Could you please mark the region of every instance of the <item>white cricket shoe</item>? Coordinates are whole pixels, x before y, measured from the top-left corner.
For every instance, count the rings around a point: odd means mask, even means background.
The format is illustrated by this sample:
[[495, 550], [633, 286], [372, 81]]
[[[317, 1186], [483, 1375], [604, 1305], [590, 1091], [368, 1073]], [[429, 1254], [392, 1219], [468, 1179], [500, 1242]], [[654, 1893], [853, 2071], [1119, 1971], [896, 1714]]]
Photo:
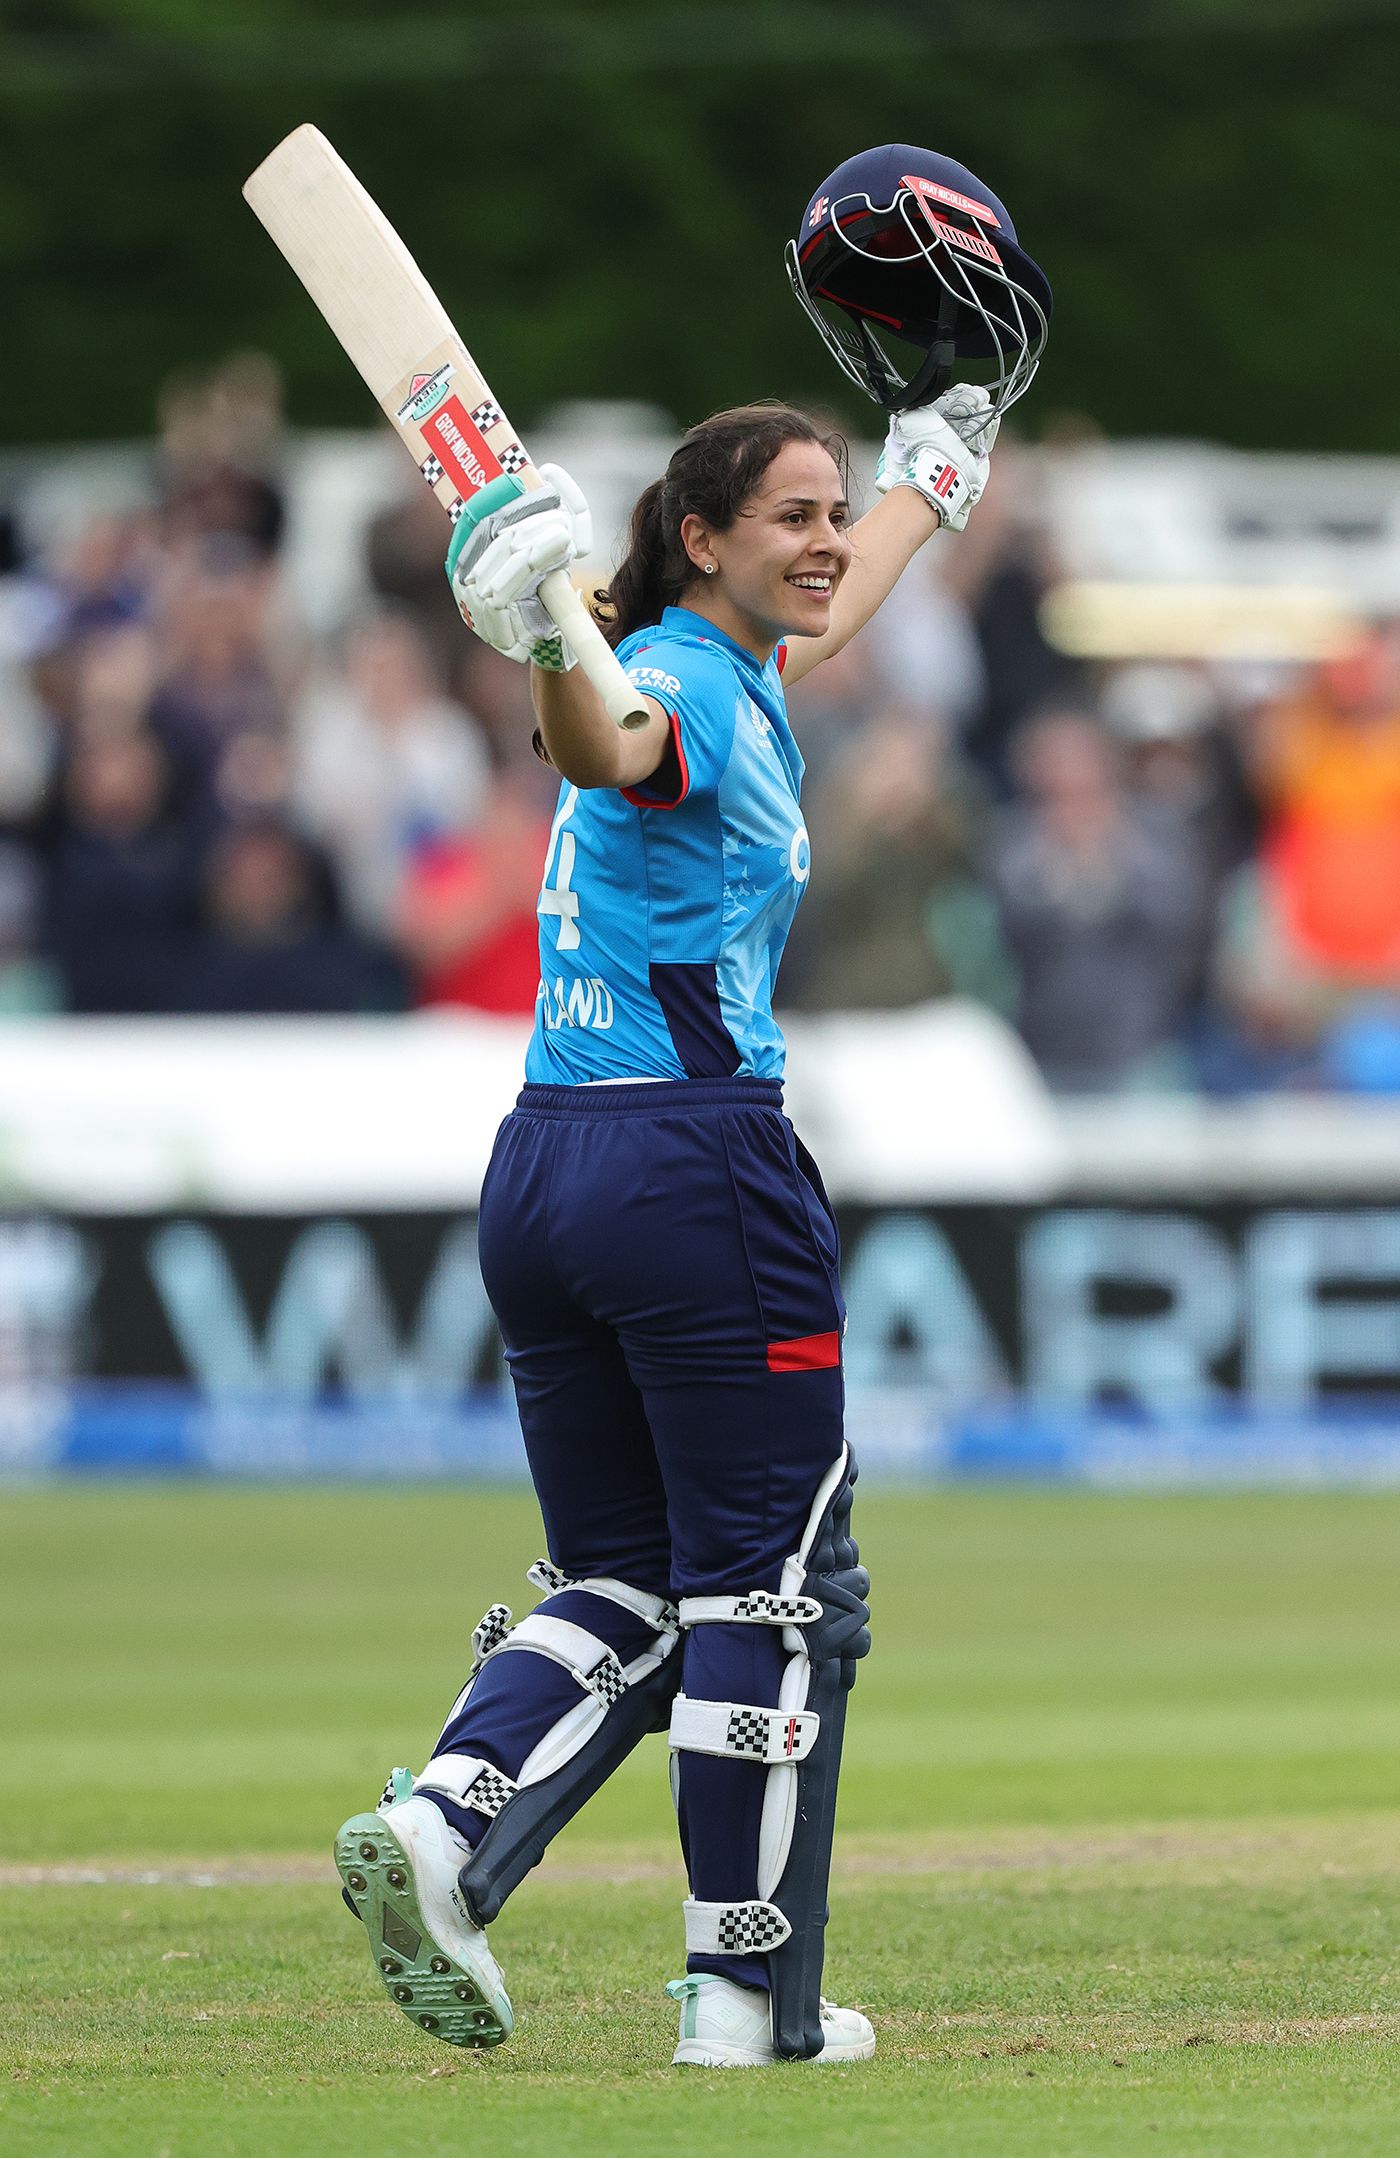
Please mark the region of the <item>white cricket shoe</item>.
[[[712, 2067], [771, 2066], [780, 2060], [772, 2044], [769, 1995], [713, 1974], [699, 1974], [668, 1984], [667, 1991], [681, 2003], [679, 2040], [672, 2063]], [[843, 2009], [821, 2000], [820, 2018], [824, 2036], [823, 2050], [812, 2059], [816, 2063], [838, 2063], [869, 2059], [877, 2048], [872, 2023], [858, 2011]]]
[[457, 1881], [469, 1850], [431, 1799], [410, 1797], [347, 1820], [335, 1840], [335, 1858], [348, 1902], [365, 1925], [377, 1971], [392, 2001], [416, 2024], [444, 2042], [470, 2047], [491, 2047], [509, 2037], [514, 2019], [502, 1974], [488, 1947], [486, 1933], [472, 1922]]

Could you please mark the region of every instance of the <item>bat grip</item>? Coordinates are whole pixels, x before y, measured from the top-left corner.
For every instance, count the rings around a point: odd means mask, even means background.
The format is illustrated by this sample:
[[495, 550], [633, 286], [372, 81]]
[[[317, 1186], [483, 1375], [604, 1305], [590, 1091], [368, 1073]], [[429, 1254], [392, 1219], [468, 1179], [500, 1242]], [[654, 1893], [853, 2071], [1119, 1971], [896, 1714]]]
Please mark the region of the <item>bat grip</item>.
[[610, 718], [621, 728], [631, 731], [646, 723], [650, 711], [644, 699], [630, 681], [566, 571], [557, 569], [542, 580], [538, 594], [550, 617], [568, 641], [581, 668], [597, 692]]

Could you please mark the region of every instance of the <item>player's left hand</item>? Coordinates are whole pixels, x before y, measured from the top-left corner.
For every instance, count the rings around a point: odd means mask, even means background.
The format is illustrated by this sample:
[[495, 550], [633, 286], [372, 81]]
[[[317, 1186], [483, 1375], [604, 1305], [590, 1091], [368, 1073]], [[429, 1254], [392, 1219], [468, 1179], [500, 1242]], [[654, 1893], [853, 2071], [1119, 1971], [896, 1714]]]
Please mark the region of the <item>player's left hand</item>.
[[455, 526], [446, 568], [459, 609], [472, 630], [508, 658], [559, 673], [574, 665], [574, 655], [538, 597], [543, 580], [592, 549], [591, 517], [585, 497], [575, 481], [559, 466], [540, 466], [544, 487], [521, 491], [514, 499], [474, 516], [469, 503]]
[[925, 496], [947, 529], [961, 531], [985, 488], [989, 470], [989, 458], [999, 425], [999, 417], [992, 417], [989, 391], [980, 385], [958, 384], [943, 393], [932, 405], [894, 415], [877, 470], [876, 486], [883, 493], [898, 485], [909, 485]]

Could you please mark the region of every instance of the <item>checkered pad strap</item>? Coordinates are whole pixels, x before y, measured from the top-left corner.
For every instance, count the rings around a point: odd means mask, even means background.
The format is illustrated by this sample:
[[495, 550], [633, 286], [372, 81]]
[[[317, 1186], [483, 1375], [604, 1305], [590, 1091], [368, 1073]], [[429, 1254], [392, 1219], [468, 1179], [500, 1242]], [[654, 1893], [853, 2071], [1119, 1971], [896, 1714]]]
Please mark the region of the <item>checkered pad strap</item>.
[[790, 1937], [792, 1927], [780, 1909], [768, 1902], [715, 1903], [687, 1899], [683, 1905], [687, 1953], [704, 1955], [761, 1953], [775, 1948]]
[[635, 1588], [614, 1577], [571, 1577], [549, 1559], [539, 1559], [527, 1571], [527, 1578], [533, 1585], [550, 1594], [579, 1590], [601, 1597], [638, 1616], [661, 1632], [674, 1632], [679, 1623], [677, 1607], [666, 1599]]
[[526, 1580], [548, 1594], [562, 1592], [576, 1585], [572, 1578], [546, 1557], [533, 1562], [527, 1570]]
[[492, 1603], [471, 1635], [474, 1656], [472, 1671], [473, 1677], [486, 1659], [503, 1644], [509, 1633], [512, 1615], [510, 1607], [503, 1603]]
[[672, 1751], [695, 1752], [771, 1765], [802, 1760], [812, 1751], [820, 1728], [820, 1717], [814, 1712], [698, 1700], [679, 1694], [673, 1702], [668, 1741]]
[[801, 1625], [814, 1622], [822, 1617], [822, 1606], [816, 1598], [801, 1596], [786, 1596], [755, 1589], [741, 1596], [706, 1596], [682, 1598], [679, 1604], [679, 1621], [683, 1629], [705, 1623], [748, 1623], [778, 1625]]
[[610, 1646], [585, 1628], [537, 1611], [524, 1618], [500, 1645], [498, 1653], [527, 1650], [546, 1655], [570, 1671], [580, 1685], [607, 1708], [627, 1692], [628, 1681], [620, 1661]]
[[494, 1818], [519, 1788], [510, 1777], [478, 1757], [445, 1753], [431, 1759], [414, 1783], [415, 1791], [430, 1790], [441, 1793], [460, 1805]]

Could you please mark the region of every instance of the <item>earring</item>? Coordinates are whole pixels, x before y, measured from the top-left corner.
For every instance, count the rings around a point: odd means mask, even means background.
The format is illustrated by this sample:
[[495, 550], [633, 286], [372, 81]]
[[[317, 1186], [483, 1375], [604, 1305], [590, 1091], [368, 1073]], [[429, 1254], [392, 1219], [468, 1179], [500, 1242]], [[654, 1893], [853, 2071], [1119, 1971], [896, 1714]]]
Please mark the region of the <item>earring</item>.
[[707, 563], [704, 567], [704, 575], [711, 576], [715, 574], [717, 565], [713, 563]]

